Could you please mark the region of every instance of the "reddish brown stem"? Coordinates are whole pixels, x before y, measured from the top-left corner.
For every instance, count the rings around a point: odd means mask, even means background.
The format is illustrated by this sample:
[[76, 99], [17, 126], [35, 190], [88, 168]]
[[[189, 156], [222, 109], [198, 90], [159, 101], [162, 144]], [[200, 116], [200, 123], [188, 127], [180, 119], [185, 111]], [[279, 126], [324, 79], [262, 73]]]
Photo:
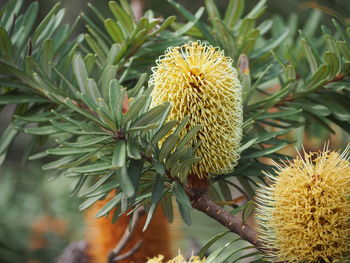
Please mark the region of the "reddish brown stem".
[[232, 232], [235, 233], [256, 247], [257, 249], [262, 250], [263, 247], [261, 243], [258, 239], [258, 235], [255, 229], [248, 225], [244, 223], [239, 219], [228, 212], [211, 200], [207, 194], [202, 192], [197, 192], [187, 187], [186, 191], [191, 201], [192, 207], [204, 213], [215, 220], [223, 225]]

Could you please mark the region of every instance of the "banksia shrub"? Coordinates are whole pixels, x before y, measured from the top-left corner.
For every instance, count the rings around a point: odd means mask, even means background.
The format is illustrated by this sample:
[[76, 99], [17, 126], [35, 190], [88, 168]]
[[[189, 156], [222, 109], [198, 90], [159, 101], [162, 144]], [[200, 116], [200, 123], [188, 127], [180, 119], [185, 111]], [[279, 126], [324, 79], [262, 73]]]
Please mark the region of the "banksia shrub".
[[260, 237], [270, 251], [269, 255], [273, 262], [277, 261], [314, 263], [319, 262], [349, 262], [350, 254], [350, 163], [347, 158], [348, 149], [343, 154], [327, 151], [316, 153], [306, 154], [305, 159], [298, 157], [286, 167], [278, 167], [277, 176], [267, 175], [274, 182], [271, 186], [260, 189], [257, 196], [258, 205], [257, 218], [260, 228]]
[[153, 88], [152, 95], [152, 105], [156, 106], [169, 101], [172, 107], [168, 119], [182, 120], [185, 116], [189, 115], [190, 119], [182, 134], [183, 137], [190, 129], [199, 124], [202, 128], [191, 142], [194, 145], [201, 141], [195, 154], [203, 159], [194, 166], [191, 171], [200, 177], [227, 172], [233, 169], [239, 157], [237, 152], [242, 134], [242, 112], [241, 87], [236, 71], [232, 65], [232, 61], [229, 57], [225, 57], [223, 51], [199, 42], [190, 42], [182, 46], [170, 47], [157, 61], [157, 66], [152, 69], [153, 73], [150, 80], [150, 84]]
[[[169, 263], [205, 263], [205, 259], [201, 260], [200, 258], [195, 256], [190, 258], [188, 261], [180, 254], [179, 255], [172, 259], [166, 262]], [[147, 263], [163, 263], [164, 256], [160, 255], [156, 257], [148, 260]]]

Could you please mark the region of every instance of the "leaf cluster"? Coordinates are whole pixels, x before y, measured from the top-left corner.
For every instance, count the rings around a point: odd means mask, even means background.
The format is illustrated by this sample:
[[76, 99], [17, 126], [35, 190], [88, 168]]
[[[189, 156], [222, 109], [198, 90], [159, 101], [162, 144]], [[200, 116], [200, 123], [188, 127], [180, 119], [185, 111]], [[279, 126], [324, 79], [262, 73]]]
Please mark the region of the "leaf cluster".
[[[315, 34], [321, 14], [314, 12], [302, 30], [298, 30], [297, 16], [291, 15], [286, 21], [277, 16], [261, 22], [260, 18], [266, 9], [266, 0], [261, 0], [250, 12], [244, 12], [244, 0], [230, 0], [225, 15], [220, 13], [213, 0], [206, 0], [204, 5], [194, 15], [173, 0], [168, 1], [189, 21], [183, 24], [175, 22], [174, 16], [163, 19], [154, 17], [153, 11], [147, 11], [141, 19], [136, 20], [127, 1], [109, 2], [111, 16], [107, 18], [89, 3], [94, 18], [81, 14], [72, 25], [62, 25], [65, 10], [58, 3], [37, 26], [33, 26], [38, 13], [38, 2], [33, 2], [25, 12], [21, 12], [22, 0], [10, 0], [0, 11], [0, 111], [8, 104], [15, 105], [12, 120], [1, 136], [0, 143], [0, 163], [4, 162], [11, 143], [22, 130], [32, 136], [22, 158], [33, 160], [46, 157], [43, 169], [56, 171], [56, 176], [67, 176], [76, 180], [72, 194], [86, 199], [79, 208], [86, 209], [112, 192], [117, 194], [98, 212], [97, 217], [106, 216], [113, 208], [118, 207], [115, 218], [127, 211], [131, 213], [140, 206], [144, 206], [148, 212], [145, 229], [149, 223], [156, 208], [160, 204], [170, 222], [173, 218], [173, 198], [177, 201], [179, 211], [185, 222], [189, 224], [191, 205], [183, 187], [191, 165], [199, 160], [195, 155], [196, 145], [187, 144], [201, 127], [196, 127], [183, 138], [179, 138], [179, 132], [185, 127], [188, 120], [167, 121], [170, 104], [164, 104], [151, 109], [151, 87], [145, 85], [149, 70], [155, 60], [168, 46], [181, 44], [189, 39], [200, 39], [223, 49], [237, 67], [243, 88], [244, 110], [244, 137], [239, 151], [241, 156], [238, 166], [230, 173], [217, 176], [210, 181], [209, 193], [214, 200], [229, 206], [233, 213], [244, 210], [247, 217], [252, 209], [251, 205], [238, 208], [230, 203], [233, 199], [231, 189], [237, 189], [248, 201], [253, 198], [257, 183], [265, 183], [263, 171], [274, 172], [274, 168], [265, 158], [279, 162], [284, 158], [291, 158], [277, 152], [292, 142], [288, 137], [293, 129], [317, 123], [333, 133], [333, 123], [349, 133], [350, 110], [348, 102], [350, 98], [350, 28], [334, 21], [334, 29], [322, 28], [322, 37]], [[75, 37], [76, 26], [83, 21], [87, 31]], [[209, 24], [202, 19], [205, 10], [209, 17]], [[213, 258], [225, 255], [223, 247]], [[166, 136], [165, 142], [160, 146], [159, 141]]]

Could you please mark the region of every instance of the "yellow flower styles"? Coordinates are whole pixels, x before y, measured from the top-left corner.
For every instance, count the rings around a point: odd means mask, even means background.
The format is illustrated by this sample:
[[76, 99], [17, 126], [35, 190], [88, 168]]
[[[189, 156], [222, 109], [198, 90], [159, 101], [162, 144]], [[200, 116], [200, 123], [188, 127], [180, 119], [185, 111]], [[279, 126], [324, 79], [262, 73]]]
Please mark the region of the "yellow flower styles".
[[350, 256], [350, 164], [347, 158], [348, 149], [342, 154], [326, 151], [318, 153], [306, 154], [304, 161], [300, 156], [284, 168], [279, 167], [277, 178], [269, 175], [273, 182], [271, 186], [262, 188], [258, 191], [257, 198], [258, 205], [257, 212], [257, 220], [260, 226], [259, 230], [261, 239], [271, 251], [270, 256], [272, 261], [316, 263], [327, 262], [349, 262]]
[[169, 101], [172, 107], [168, 119], [181, 120], [188, 115], [190, 119], [181, 135], [183, 136], [198, 123], [202, 128], [190, 143], [194, 145], [201, 142], [196, 151], [196, 155], [201, 157], [201, 161], [194, 165], [191, 172], [201, 178], [214, 174], [226, 173], [232, 170], [236, 164], [239, 157], [238, 150], [242, 134], [242, 110], [241, 87], [236, 71], [232, 65], [232, 60], [224, 55], [223, 51], [199, 42], [190, 42], [182, 46], [171, 47], [166, 50], [165, 54], [156, 61], [157, 66], [152, 69], [152, 73], [149, 83], [153, 87], [152, 96], [152, 107]]

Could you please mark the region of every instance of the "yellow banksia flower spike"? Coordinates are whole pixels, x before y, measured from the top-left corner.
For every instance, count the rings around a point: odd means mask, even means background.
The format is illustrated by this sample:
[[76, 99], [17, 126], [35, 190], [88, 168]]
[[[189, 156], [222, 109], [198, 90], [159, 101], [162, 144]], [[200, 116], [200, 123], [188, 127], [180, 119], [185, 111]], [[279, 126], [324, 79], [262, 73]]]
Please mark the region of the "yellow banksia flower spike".
[[183, 136], [196, 125], [202, 125], [201, 129], [191, 143], [195, 146], [199, 141], [201, 142], [195, 153], [202, 160], [193, 166], [191, 172], [200, 177], [207, 177], [211, 174], [217, 174], [232, 171], [239, 157], [238, 150], [242, 134], [242, 89], [235, 69], [232, 65], [232, 59], [225, 56], [223, 51], [198, 41], [188, 43], [181, 46], [171, 47], [166, 50], [165, 54], [156, 61], [157, 66], [152, 69], [152, 73], [149, 83], [153, 88], [152, 95], [152, 107], [170, 101], [171, 109], [167, 120], [181, 120], [187, 116], [190, 118], [188, 123], [180, 135]]
[[[202, 259], [202, 261], [199, 257], [195, 256], [192, 257], [188, 260], [186, 260], [180, 253], [179, 255], [172, 259], [166, 262], [167, 263], [205, 263], [205, 259]], [[157, 256], [157, 257], [150, 259], [145, 263], [166, 263], [162, 260], [164, 260], [164, 256], [160, 255]]]
[[304, 159], [299, 157], [284, 167], [278, 167], [277, 176], [267, 175], [273, 182], [269, 187], [263, 187], [257, 191], [257, 205], [256, 218], [259, 225], [258, 229], [261, 240], [270, 252], [268, 256], [274, 262], [282, 261], [287, 262], [319, 263], [324, 262], [350, 262], [350, 163], [348, 158], [349, 146], [342, 154], [326, 150], [317, 153], [305, 154]]

